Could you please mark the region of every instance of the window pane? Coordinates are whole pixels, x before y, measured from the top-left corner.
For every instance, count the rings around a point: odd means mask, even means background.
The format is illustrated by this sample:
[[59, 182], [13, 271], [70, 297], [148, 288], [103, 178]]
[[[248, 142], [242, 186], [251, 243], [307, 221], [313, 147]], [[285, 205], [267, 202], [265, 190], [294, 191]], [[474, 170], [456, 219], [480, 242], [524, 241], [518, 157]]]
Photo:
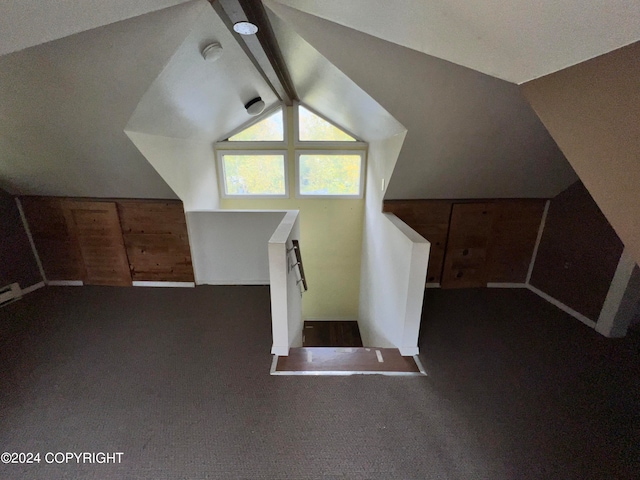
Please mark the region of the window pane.
[[355, 141], [355, 139], [337, 127], [326, 121], [317, 115], [300, 105], [298, 108], [299, 128], [299, 141]]
[[229, 141], [284, 141], [283, 114], [281, 108], [272, 114], [262, 120], [233, 136], [229, 138]]
[[299, 158], [299, 194], [304, 195], [360, 195], [361, 156], [357, 154], [338, 154], [334, 155], [314, 154], [301, 154]]
[[225, 191], [227, 195], [286, 195], [284, 155], [258, 155], [223, 155]]

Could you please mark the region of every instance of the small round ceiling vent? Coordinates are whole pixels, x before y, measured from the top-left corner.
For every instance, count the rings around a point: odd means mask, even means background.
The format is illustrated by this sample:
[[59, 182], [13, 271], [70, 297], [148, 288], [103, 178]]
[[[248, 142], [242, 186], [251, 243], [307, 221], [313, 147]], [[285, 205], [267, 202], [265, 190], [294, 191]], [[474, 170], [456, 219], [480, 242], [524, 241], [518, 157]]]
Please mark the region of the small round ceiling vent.
[[254, 24], [248, 21], [238, 21], [233, 26], [233, 30], [238, 33], [242, 35], [253, 35], [257, 33], [258, 29], [257, 25]]
[[263, 112], [265, 107], [265, 103], [260, 97], [256, 97], [248, 102], [245, 106], [246, 111], [249, 115], [254, 116], [258, 115]]
[[202, 55], [205, 60], [213, 62], [217, 60], [222, 54], [223, 49], [220, 43], [214, 42], [204, 47], [202, 51]]

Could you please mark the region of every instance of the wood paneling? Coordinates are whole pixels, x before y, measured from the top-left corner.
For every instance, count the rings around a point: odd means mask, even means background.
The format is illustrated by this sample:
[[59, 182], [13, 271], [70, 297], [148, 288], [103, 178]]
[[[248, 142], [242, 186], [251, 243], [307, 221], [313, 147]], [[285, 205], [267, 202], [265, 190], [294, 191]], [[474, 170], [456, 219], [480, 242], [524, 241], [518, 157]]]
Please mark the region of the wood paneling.
[[129, 272], [129, 266], [121, 232], [116, 204], [112, 202], [95, 202], [64, 200], [62, 205], [66, 221], [70, 231], [77, 239], [85, 269], [85, 283], [95, 285], [113, 285], [126, 286], [131, 285], [131, 276]]
[[486, 265], [487, 282], [504, 283], [524, 283], [528, 272], [546, 200], [535, 200], [501, 200], [495, 202], [492, 228], [490, 236], [490, 242]]
[[466, 288], [487, 286], [487, 269], [486, 262], [495, 209], [495, 205], [491, 203], [469, 203], [467, 204], [454, 204], [452, 209], [451, 220], [441, 284], [442, 288]]
[[440, 283], [444, 259], [452, 205], [452, 201], [434, 200], [391, 200], [384, 203], [384, 212], [393, 213], [399, 218], [431, 243], [430, 255], [427, 276], [427, 283]]
[[46, 276], [47, 280], [85, 280], [85, 274], [84, 265], [77, 240], [68, 227], [62, 206], [62, 199], [53, 197], [20, 197], [24, 212]]
[[126, 248], [133, 280], [138, 281], [159, 281], [194, 282], [194, 277], [185, 216], [181, 202], [165, 201], [126, 200], [117, 202], [123, 238]]

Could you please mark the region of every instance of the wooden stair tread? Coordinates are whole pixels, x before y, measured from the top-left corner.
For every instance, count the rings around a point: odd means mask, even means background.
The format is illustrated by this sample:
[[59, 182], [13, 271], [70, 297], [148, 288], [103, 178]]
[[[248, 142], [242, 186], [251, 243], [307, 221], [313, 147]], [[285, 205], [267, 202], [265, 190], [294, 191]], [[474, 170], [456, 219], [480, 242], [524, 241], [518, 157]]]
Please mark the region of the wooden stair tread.
[[283, 372], [345, 372], [362, 373], [373, 372], [388, 373], [392, 372], [420, 374], [420, 370], [413, 357], [403, 357], [396, 348], [350, 347], [303, 347], [290, 349], [289, 356], [278, 357], [274, 373]]

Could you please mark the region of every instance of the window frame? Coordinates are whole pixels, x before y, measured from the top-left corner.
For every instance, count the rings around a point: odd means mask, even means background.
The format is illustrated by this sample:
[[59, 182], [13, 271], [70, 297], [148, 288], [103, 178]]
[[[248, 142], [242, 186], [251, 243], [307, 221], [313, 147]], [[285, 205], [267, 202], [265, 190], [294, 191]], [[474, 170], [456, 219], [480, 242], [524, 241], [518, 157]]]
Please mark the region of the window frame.
[[[219, 186], [221, 198], [234, 199], [277, 199], [290, 198], [289, 188], [288, 161], [288, 151], [285, 149], [270, 150], [260, 149], [222, 149], [217, 151], [217, 159]], [[224, 155], [248, 156], [281, 155], [283, 159], [285, 194], [229, 194], [226, 190], [226, 175], [224, 163]]]
[[[299, 102], [294, 102], [293, 117], [294, 147], [299, 148], [343, 148], [347, 147], [366, 148], [367, 144], [360, 139], [354, 134], [326, 117], [307, 105]], [[355, 139], [355, 141], [306, 141], [300, 140], [299, 123], [299, 106], [303, 107], [330, 124], [334, 126]]]
[[[364, 198], [365, 188], [366, 156], [366, 150], [362, 148], [356, 149], [344, 149], [340, 150], [336, 149], [331, 150], [323, 149], [308, 150], [300, 149], [295, 149], [295, 197], [299, 199], [360, 199]], [[360, 156], [360, 169], [359, 190], [359, 194], [347, 195], [317, 194], [302, 194], [300, 191], [300, 155], [336, 156], [334, 155], [356, 155]], [[347, 142], [351, 145], [355, 142]], [[346, 142], [339, 142], [342, 144], [348, 143]]]
[[[281, 104], [277, 104], [256, 117], [249, 120], [236, 129], [232, 131], [216, 143], [216, 148], [231, 149], [236, 150], [240, 148], [252, 147], [267, 148], [286, 148], [289, 141], [289, 131], [287, 117], [286, 106]], [[229, 138], [249, 128], [270, 116], [278, 110], [280, 110], [283, 118], [283, 140], [251, 141], [230, 141]]]

